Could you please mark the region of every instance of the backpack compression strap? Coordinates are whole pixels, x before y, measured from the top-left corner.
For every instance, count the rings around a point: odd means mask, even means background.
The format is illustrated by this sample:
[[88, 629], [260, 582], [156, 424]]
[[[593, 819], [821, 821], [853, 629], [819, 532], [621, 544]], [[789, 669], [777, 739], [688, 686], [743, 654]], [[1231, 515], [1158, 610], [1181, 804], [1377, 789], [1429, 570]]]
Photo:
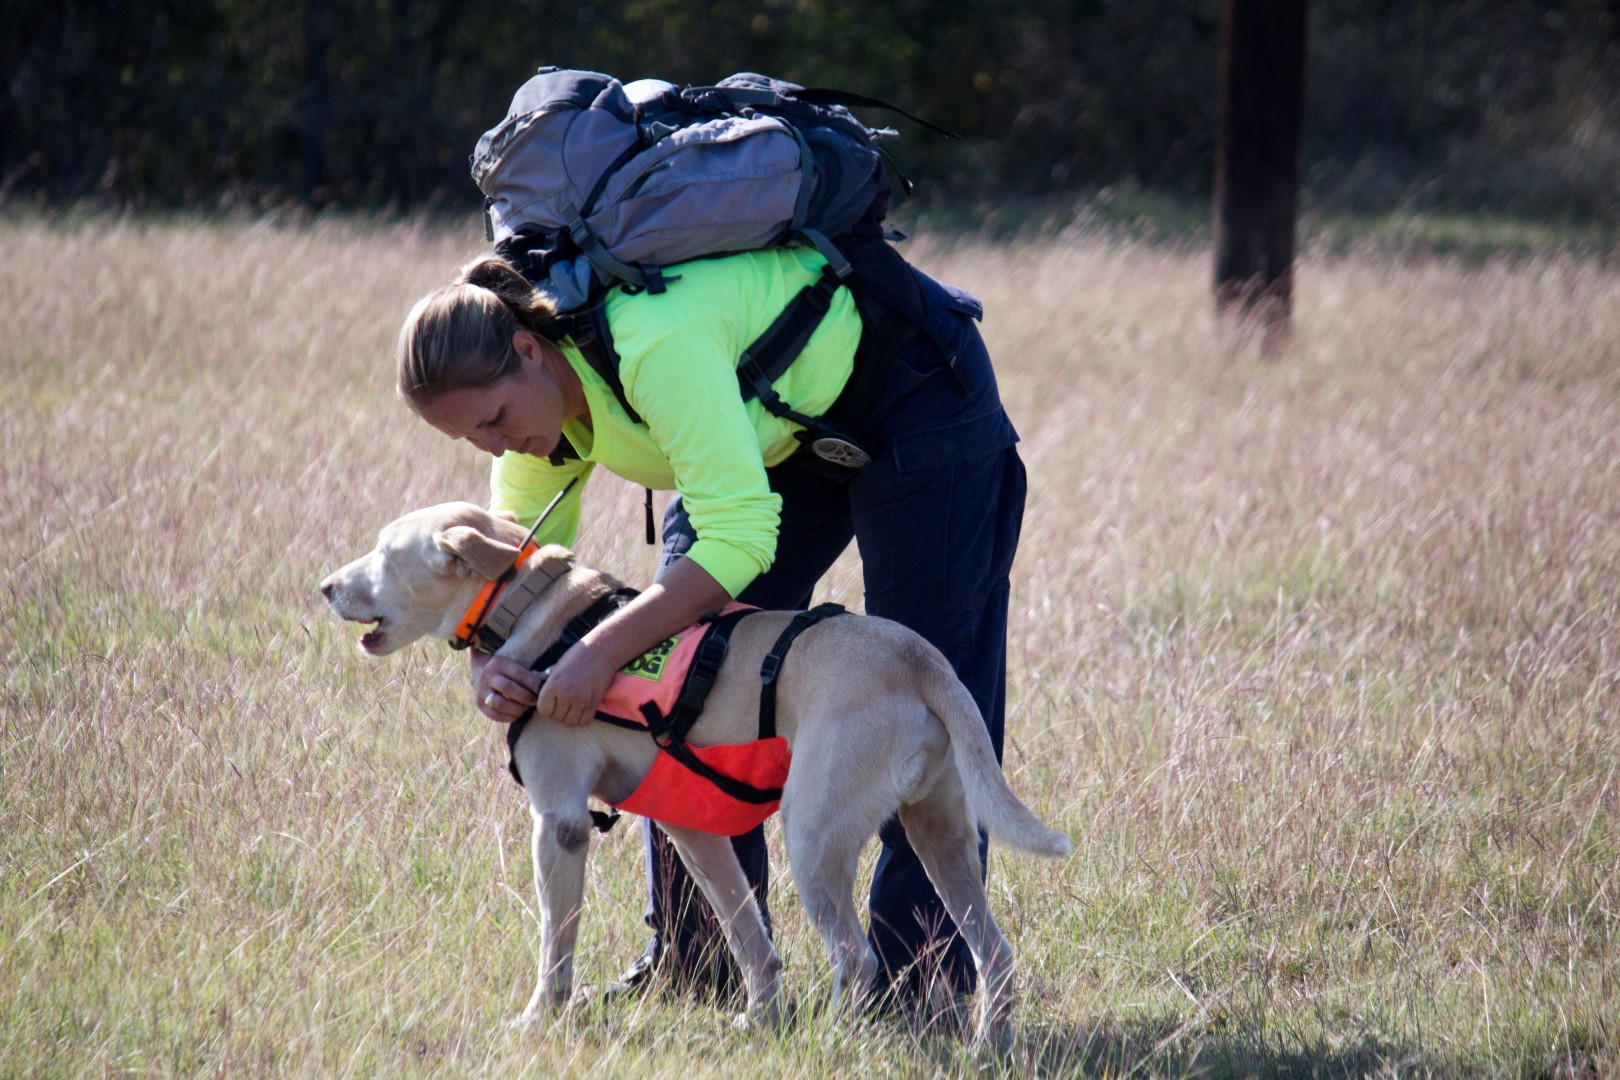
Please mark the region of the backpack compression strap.
[[736, 112], [738, 107], [746, 106], [772, 108], [795, 101], [811, 105], [877, 108], [902, 116], [921, 126], [951, 139], [961, 139], [959, 134], [917, 116], [886, 101], [843, 90], [827, 88], [795, 88], [785, 93], [762, 88], [718, 86], [690, 87], [680, 92], [679, 97], [695, 107], [716, 109], [704, 100], [712, 95], [719, 95], [726, 104], [720, 107], [721, 111]]

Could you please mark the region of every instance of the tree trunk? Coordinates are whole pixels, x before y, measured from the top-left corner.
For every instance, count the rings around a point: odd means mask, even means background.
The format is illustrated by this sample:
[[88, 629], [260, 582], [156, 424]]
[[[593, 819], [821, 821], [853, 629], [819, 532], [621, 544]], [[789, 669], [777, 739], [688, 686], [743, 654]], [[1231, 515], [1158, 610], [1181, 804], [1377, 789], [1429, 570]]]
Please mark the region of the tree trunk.
[[1304, 75], [1306, 0], [1223, 0], [1218, 79], [1214, 229], [1215, 247], [1214, 288], [1217, 311], [1259, 320], [1269, 341], [1285, 340], [1290, 319]]
[[330, 0], [305, 0], [304, 13], [305, 63], [301, 102], [301, 155], [299, 185], [299, 196], [306, 205], [325, 197], [326, 145], [329, 104], [327, 57], [331, 35]]

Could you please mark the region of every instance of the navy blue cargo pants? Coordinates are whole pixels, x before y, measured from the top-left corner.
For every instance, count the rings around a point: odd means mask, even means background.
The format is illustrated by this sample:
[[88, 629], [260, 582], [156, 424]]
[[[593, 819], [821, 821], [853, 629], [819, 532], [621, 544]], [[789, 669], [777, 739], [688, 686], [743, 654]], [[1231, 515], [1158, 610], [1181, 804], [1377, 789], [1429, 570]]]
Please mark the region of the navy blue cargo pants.
[[[1009, 573], [1018, 541], [1026, 493], [1024, 468], [1015, 448], [1017, 436], [1002, 407], [988, 355], [974, 322], [983, 313], [976, 298], [920, 276], [935, 332], [955, 346], [956, 374], [947, 369], [947, 355], [925, 334], [902, 349], [860, 431], [876, 444], [876, 458], [852, 478], [831, 479], [801, 461], [807, 450], [768, 471], [772, 487], [784, 500], [775, 563], [743, 591], [738, 600], [769, 609], [808, 609], [814, 586], [853, 537], [863, 565], [866, 611], [910, 626], [941, 650], [974, 696], [1000, 758], [1003, 744]], [[971, 991], [976, 981], [972, 958], [894, 817], [881, 830], [882, 849], [869, 896], [870, 936], [884, 975], [901, 995], [914, 993], [940, 975], [956, 990]], [[723, 986], [730, 981], [730, 963], [716, 925], [665, 837], [648, 821], [650, 960], [673, 963], [675, 976]], [[733, 839], [735, 848], [769, 926], [766, 900], [768, 869], [763, 827]], [[677, 497], [664, 515], [664, 567], [688, 550], [696, 536]]]

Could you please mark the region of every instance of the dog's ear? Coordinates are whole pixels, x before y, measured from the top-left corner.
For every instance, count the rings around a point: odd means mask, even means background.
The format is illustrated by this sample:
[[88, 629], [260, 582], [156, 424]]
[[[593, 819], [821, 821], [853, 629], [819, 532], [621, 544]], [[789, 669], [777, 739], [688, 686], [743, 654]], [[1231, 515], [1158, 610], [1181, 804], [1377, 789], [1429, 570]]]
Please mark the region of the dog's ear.
[[454, 572], [493, 581], [513, 566], [519, 552], [517, 548], [489, 537], [473, 527], [463, 525], [450, 527], [434, 534], [434, 542], [437, 549], [450, 557]]

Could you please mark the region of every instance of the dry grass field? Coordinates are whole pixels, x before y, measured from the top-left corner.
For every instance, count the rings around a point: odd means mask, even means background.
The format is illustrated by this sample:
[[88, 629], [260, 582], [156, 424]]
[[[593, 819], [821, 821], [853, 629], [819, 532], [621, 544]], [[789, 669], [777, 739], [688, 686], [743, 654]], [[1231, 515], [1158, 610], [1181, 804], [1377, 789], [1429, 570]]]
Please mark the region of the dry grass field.
[[[1076, 840], [1076, 855], [1056, 865], [992, 853], [992, 900], [1020, 958], [1018, 1045], [998, 1062], [883, 1020], [838, 1029], [821, 1014], [826, 965], [779, 865], [774, 904], [796, 1022], [772, 1040], [734, 1033], [718, 1010], [665, 999], [572, 1012], [535, 1034], [503, 1029], [530, 992], [536, 931], [523, 800], [505, 775], [502, 737], [470, 709], [462, 659], [429, 642], [385, 663], [365, 662], [313, 587], [401, 510], [485, 492], [485, 463], [413, 420], [391, 394], [390, 346], [408, 304], [480, 246], [476, 233], [354, 222], [297, 224], [9, 220], [0, 234], [0, 1074], [791, 1076], [1606, 1076], [1620, 1072], [1620, 271], [1570, 254], [1475, 260], [1357, 252], [1303, 260], [1294, 349], [1272, 360], [1218, 332], [1207, 305], [1208, 251], [1079, 235], [1004, 245], [916, 240], [913, 260], [978, 292], [1034, 486], [1015, 580], [1007, 770], [1017, 791]], [[588, 885], [582, 977], [610, 976], [642, 946], [639, 832], [623, 826], [595, 846]], [[593, 479], [582, 552], [636, 582], [650, 571], [635, 489]], [[848, 556], [825, 585], [828, 597], [859, 605], [858, 570]]]

